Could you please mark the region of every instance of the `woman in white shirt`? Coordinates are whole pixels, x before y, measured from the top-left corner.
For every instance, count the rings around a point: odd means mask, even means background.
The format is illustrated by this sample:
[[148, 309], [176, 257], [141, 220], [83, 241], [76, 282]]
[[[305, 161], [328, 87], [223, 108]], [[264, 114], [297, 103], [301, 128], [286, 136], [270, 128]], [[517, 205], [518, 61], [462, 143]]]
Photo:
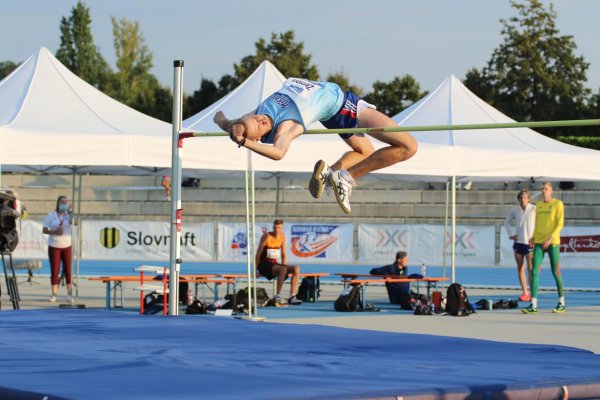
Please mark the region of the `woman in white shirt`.
[[[528, 190], [524, 189], [518, 193], [517, 197], [519, 204], [511, 209], [505, 220], [505, 228], [510, 239], [514, 241], [513, 248], [518, 271], [519, 278], [522, 289], [522, 294], [519, 298], [520, 301], [531, 301], [531, 296], [528, 287], [524, 269], [524, 262], [526, 259], [528, 270], [528, 279], [531, 284], [532, 262], [532, 250], [528, 242], [532, 239], [535, 226], [535, 220], [536, 206], [530, 203], [530, 194]], [[515, 225], [513, 228], [513, 221]]]
[[73, 304], [74, 300], [72, 296], [72, 258], [71, 233], [72, 217], [70, 213], [67, 197], [62, 195], [58, 197], [55, 210], [49, 213], [46, 217], [43, 224], [43, 233], [49, 235], [48, 240], [48, 251], [51, 273], [51, 279], [52, 293], [50, 298], [50, 302], [55, 302], [57, 294], [62, 261], [62, 271], [66, 281], [68, 296], [68, 302]]

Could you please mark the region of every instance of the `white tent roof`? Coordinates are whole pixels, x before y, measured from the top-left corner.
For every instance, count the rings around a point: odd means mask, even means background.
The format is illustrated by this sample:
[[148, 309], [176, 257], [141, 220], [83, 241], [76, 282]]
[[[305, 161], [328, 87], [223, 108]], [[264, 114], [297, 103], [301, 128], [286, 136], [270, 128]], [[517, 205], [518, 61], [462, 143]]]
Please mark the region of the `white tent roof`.
[[65, 172], [69, 170], [58, 166], [80, 166], [80, 171], [90, 170], [123, 173], [127, 166], [171, 168], [171, 125], [143, 114], [124, 105], [104, 94], [75, 75], [57, 60], [47, 49], [42, 47], [0, 83], [0, 162], [3, 170], [19, 170], [24, 171], [39, 170]]
[[[440, 176], [455, 176], [477, 181], [504, 180], [526, 180], [532, 177], [538, 180], [600, 180], [600, 151], [591, 150], [570, 145], [551, 139], [528, 128], [512, 128], [506, 129], [417, 132], [412, 133], [419, 143], [419, 151], [412, 159], [387, 169], [389, 173], [410, 173]], [[516, 122], [483, 101], [466, 88], [455, 76], [451, 75], [427, 96], [392, 118], [401, 126], [412, 126]]]

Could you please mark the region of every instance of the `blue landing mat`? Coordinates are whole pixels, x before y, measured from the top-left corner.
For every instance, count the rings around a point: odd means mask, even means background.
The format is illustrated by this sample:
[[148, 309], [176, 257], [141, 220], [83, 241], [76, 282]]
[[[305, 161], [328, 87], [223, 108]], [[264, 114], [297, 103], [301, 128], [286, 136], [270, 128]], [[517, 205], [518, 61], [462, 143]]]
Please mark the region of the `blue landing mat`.
[[24, 392], [33, 392], [55, 398], [90, 399], [207, 399], [336, 398], [341, 399], [401, 396], [486, 393], [522, 390], [521, 394], [567, 385], [575, 389], [585, 387], [586, 392], [600, 397], [600, 357], [588, 351], [560, 346], [507, 343], [437, 336], [368, 331], [313, 325], [272, 324], [208, 316], [162, 317], [93, 309], [89, 310], [56, 309], [45, 310], [7, 311], [0, 316], [0, 398], [43, 398], [39, 396], [28, 397]]

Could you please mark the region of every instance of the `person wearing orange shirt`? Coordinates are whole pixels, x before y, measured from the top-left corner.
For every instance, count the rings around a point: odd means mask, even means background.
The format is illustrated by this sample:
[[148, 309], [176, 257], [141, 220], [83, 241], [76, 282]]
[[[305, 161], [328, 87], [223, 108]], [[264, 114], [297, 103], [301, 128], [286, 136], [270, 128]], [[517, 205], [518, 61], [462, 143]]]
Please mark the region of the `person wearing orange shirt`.
[[[286, 241], [286, 237], [283, 231], [283, 221], [278, 219], [273, 222], [273, 231], [264, 233], [260, 240], [255, 259], [256, 267], [259, 273], [269, 280], [277, 278], [276, 291], [274, 299], [278, 304], [287, 304], [298, 305], [303, 302], [297, 298], [297, 290], [300, 267], [292, 265], [287, 265]], [[290, 287], [290, 296], [288, 300], [281, 298], [280, 293], [284, 283], [290, 273], [292, 276]]]

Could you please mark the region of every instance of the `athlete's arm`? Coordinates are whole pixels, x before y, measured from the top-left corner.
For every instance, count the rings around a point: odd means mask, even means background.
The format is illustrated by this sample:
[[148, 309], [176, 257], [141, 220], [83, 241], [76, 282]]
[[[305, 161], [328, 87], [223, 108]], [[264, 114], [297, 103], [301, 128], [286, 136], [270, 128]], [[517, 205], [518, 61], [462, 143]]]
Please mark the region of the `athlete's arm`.
[[[268, 233], [266, 233], [262, 235], [257, 251], [255, 255], [255, 265], [257, 268], [260, 263], [261, 256], [264, 251], [267, 237]], [[248, 245], [249, 245], [251, 241], [250, 241], [248, 237], [247, 236], [247, 241]], [[246, 247], [249, 248], [249, 247], [250, 246]]]
[[292, 141], [301, 135], [304, 130], [302, 124], [291, 120], [282, 122], [277, 128], [277, 131], [275, 135], [273, 145], [264, 144], [257, 141], [247, 140], [243, 146], [261, 155], [274, 160], [282, 160], [289, 148]]
[[287, 265], [286, 243], [286, 241], [287, 241], [285, 236], [283, 233], [283, 241], [281, 247], [281, 261], [283, 265]]

